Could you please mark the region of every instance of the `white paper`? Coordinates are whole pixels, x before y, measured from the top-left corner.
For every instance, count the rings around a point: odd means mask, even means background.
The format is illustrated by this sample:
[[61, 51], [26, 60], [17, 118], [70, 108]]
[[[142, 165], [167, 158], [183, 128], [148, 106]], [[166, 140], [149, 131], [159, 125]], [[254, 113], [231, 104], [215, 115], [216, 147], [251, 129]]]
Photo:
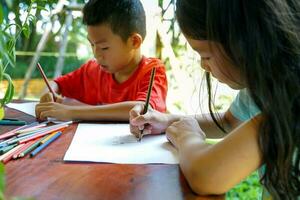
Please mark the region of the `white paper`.
[[[21, 111], [25, 113], [34, 116], [32, 117], [36, 117], [35, 113], [35, 109], [36, 105], [40, 102], [29, 102], [25, 103], [10, 103], [5, 106], [7, 106], [14, 109]], [[48, 117], [47, 120], [48, 121], [57, 124], [64, 123], [68, 121], [58, 120], [55, 118]]]
[[138, 142], [136, 138], [129, 132], [129, 124], [79, 124], [71, 144], [68, 149], [64, 157], [64, 161], [78, 161], [103, 162], [129, 164], [144, 164], [155, 163], [174, 164], [178, 164], [178, 158], [177, 151], [168, 141], [165, 135], [152, 135], [143, 137], [142, 141]]
[[37, 102], [30, 102], [26, 103], [10, 103], [5, 106], [7, 106], [14, 109], [21, 111], [27, 114], [31, 115], [35, 117], [35, 106], [39, 103]]

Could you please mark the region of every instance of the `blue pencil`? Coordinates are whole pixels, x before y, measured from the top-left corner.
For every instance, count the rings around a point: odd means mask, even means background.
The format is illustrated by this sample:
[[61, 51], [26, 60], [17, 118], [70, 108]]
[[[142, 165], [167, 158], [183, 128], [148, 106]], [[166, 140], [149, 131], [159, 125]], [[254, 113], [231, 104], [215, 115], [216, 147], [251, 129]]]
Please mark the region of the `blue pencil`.
[[50, 138], [44, 143], [39, 146], [33, 151], [30, 153], [30, 157], [33, 157], [42, 150], [46, 147], [52, 142], [59, 137], [62, 133], [61, 131], [59, 132], [57, 132], [54, 136]]

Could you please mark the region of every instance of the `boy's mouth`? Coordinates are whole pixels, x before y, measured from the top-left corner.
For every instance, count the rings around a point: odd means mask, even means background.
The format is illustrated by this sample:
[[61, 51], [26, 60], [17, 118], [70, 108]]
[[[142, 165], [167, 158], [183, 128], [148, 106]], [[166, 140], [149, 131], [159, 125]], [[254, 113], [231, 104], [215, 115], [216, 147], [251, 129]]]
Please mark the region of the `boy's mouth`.
[[109, 67], [106, 65], [104, 65], [100, 64], [100, 66], [104, 71], [108, 71]]

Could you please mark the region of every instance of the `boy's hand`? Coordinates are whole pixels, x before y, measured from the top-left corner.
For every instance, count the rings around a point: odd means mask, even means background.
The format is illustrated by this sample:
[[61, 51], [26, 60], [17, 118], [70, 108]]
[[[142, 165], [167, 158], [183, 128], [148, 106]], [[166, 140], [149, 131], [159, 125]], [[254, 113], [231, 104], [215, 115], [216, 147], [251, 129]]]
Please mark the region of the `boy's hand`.
[[143, 112], [144, 105], [140, 104], [138, 104], [131, 110], [129, 114], [130, 116], [130, 129], [131, 133], [135, 135], [137, 138], [139, 135], [141, 130], [144, 129], [143, 133], [144, 135], [151, 134], [159, 134], [164, 132], [169, 125], [170, 123], [168, 120], [168, 115], [163, 113], [161, 113], [150, 108], [149, 108], [147, 113], [143, 115], [139, 114]]
[[72, 120], [72, 106], [70, 106], [54, 102], [48, 102], [44, 103], [41, 103], [37, 104], [35, 109], [36, 113], [36, 118], [42, 120], [46, 120], [47, 118], [48, 117], [55, 118], [58, 120]]
[[191, 117], [184, 117], [180, 119], [180, 120], [173, 123], [168, 127], [166, 131], [166, 135], [169, 141], [177, 148], [179, 147], [180, 141], [188, 138], [195, 137], [204, 141], [205, 141], [206, 136], [205, 134], [200, 127], [196, 119], [195, 119]]
[[[52, 93], [48, 92], [46, 93], [43, 95], [42, 95], [40, 99], [40, 103], [53, 102], [54, 102], [53, 96]], [[63, 102], [63, 98], [56, 94], [55, 93], [56, 101], [57, 103], [61, 103]]]

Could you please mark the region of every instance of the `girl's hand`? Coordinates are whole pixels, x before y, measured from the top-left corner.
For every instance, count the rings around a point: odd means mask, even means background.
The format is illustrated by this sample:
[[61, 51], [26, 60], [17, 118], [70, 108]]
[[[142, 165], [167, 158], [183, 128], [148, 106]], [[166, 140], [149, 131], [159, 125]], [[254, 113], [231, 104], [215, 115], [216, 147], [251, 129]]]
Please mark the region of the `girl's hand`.
[[173, 122], [170, 119], [168, 114], [161, 113], [152, 109], [153, 108], [149, 108], [147, 113], [143, 115], [139, 114], [143, 112], [144, 105], [140, 104], [138, 104], [129, 112], [130, 118], [130, 129], [131, 133], [138, 137], [140, 133], [140, 131], [144, 129], [143, 133], [144, 135], [151, 134], [159, 134], [165, 132], [166, 128]]
[[36, 105], [36, 110], [35, 108], [37, 120], [38, 119], [42, 120], [46, 120], [47, 118], [48, 117], [55, 118], [58, 120], [72, 120], [72, 115], [71, 117], [72, 110], [72, 106], [70, 106], [54, 102], [48, 102], [46, 103], [40, 103]]
[[166, 131], [166, 135], [169, 141], [178, 149], [179, 145], [181, 140], [185, 139], [188, 137], [195, 137], [199, 138], [204, 141], [206, 137], [205, 133], [203, 132], [198, 123], [196, 119], [189, 117], [184, 117], [180, 119], [180, 120], [173, 123], [168, 127]]

